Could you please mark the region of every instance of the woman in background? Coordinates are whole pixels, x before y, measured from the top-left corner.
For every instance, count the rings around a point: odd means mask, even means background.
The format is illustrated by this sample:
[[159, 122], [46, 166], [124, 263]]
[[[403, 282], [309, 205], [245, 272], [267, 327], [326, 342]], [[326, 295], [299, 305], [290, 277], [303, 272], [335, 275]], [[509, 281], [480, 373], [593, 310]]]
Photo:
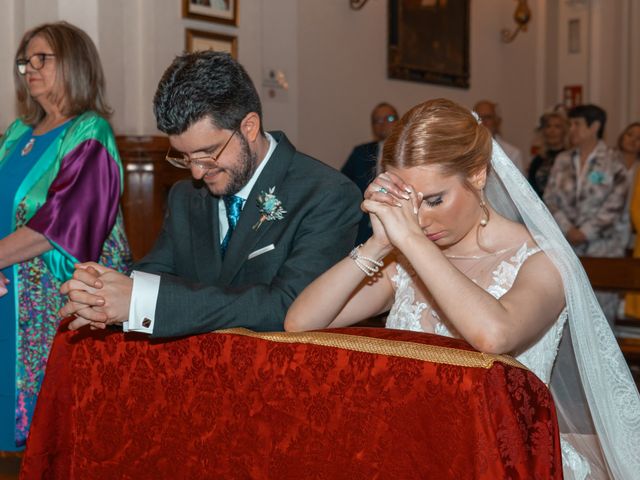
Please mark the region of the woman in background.
[[542, 198], [549, 176], [553, 164], [557, 155], [566, 148], [566, 144], [568, 128], [568, 121], [566, 115], [561, 111], [552, 111], [541, 116], [539, 129], [542, 135], [543, 147], [543, 151], [533, 158], [529, 167], [528, 178], [531, 185], [538, 195]]
[[104, 77], [96, 47], [85, 32], [66, 22], [40, 25], [24, 34], [15, 56], [14, 75], [20, 116], [7, 130], [0, 143], [0, 282], [4, 287], [0, 292], [0, 335], [3, 345], [0, 349], [0, 450], [17, 450], [24, 446], [52, 340], [59, 324], [57, 313], [64, 302], [58, 287], [73, 274], [73, 264], [90, 260], [99, 261], [122, 270], [127, 268], [130, 256], [119, 207], [122, 184], [122, 169], [113, 134], [107, 119], [111, 111], [104, 98]]
[[[448, 100], [438, 99], [419, 104], [402, 117], [385, 143], [381, 173], [367, 189], [362, 207], [370, 214], [374, 234], [344, 259], [309, 285], [292, 304], [285, 321], [285, 329], [292, 331], [347, 326], [389, 310], [386, 326], [463, 338], [479, 351], [513, 355], [551, 387], [560, 421], [564, 479], [602, 478], [635, 479], [640, 468], [640, 397], [619, 347], [590, 287], [584, 270], [544, 204], [508, 157], [468, 110]], [[569, 325], [563, 347], [559, 348], [566, 321]], [[586, 404], [579, 402], [584, 392]]]

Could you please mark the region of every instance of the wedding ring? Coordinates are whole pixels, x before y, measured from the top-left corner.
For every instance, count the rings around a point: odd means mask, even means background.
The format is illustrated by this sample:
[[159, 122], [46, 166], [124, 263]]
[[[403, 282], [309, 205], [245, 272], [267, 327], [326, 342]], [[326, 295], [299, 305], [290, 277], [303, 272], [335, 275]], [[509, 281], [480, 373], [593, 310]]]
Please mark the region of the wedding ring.
[[388, 190], [384, 187], [379, 187], [377, 191], [384, 194], [388, 193]]

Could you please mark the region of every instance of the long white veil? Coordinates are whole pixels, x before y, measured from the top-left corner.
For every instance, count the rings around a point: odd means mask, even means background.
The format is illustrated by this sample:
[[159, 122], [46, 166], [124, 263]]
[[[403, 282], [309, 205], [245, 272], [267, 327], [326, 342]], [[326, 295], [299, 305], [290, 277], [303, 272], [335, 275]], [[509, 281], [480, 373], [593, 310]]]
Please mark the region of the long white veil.
[[[640, 478], [640, 395], [613, 333], [596, 299], [585, 271], [548, 210], [533, 189], [497, 143], [493, 141], [492, 168], [486, 190], [487, 199], [499, 214], [524, 223], [538, 244], [560, 272], [565, 292], [568, 318], [551, 379], [550, 387], [556, 404], [563, 443], [563, 459], [568, 452], [564, 449], [567, 441], [589, 463], [588, 467], [577, 458], [571, 471], [565, 468], [565, 478], [609, 478], [629, 480]], [[592, 473], [586, 477], [588, 470]]]

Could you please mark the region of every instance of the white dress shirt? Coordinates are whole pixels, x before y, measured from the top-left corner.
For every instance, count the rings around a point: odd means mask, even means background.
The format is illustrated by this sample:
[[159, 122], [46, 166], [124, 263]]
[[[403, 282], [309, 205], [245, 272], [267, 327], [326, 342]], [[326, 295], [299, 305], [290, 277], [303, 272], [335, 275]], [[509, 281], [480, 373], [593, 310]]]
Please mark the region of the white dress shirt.
[[[134, 270], [131, 275], [133, 284], [128, 321], [123, 322], [123, 330], [152, 334], [155, 318], [155, 312], [160, 284], [160, 276], [158, 275]], [[269, 148], [265, 156], [250, 179], [244, 187], [234, 195], [244, 198], [243, 208], [250, 193], [261, 173], [275, 150], [277, 143], [269, 133], [264, 133], [269, 142]], [[221, 196], [218, 201], [218, 207], [220, 239], [224, 239], [229, 227], [224, 200]]]

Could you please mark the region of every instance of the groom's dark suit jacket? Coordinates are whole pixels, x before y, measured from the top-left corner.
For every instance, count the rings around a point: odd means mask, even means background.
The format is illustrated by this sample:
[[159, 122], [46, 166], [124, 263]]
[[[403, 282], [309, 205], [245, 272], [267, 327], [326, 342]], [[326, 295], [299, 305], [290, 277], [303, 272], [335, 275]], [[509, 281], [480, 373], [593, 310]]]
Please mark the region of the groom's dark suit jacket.
[[[287, 309], [298, 294], [313, 280], [347, 254], [353, 245], [361, 213], [359, 209], [360, 193], [353, 183], [341, 174], [318, 161], [297, 151], [282, 132], [271, 132], [278, 144], [248, 197], [224, 258], [220, 255], [218, 201], [203, 183], [188, 181], [178, 182], [170, 191], [167, 214], [162, 231], [152, 251], [136, 265], [135, 269], [161, 275], [153, 335], [163, 337], [198, 333], [239, 326], [261, 331], [282, 330]], [[275, 186], [275, 194], [286, 211], [283, 220], [264, 221], [258, 229], [252, 228], [259, 220], [257, 196]], [[276, 248], [249, 259], [250, 254], [271, 244]]]

